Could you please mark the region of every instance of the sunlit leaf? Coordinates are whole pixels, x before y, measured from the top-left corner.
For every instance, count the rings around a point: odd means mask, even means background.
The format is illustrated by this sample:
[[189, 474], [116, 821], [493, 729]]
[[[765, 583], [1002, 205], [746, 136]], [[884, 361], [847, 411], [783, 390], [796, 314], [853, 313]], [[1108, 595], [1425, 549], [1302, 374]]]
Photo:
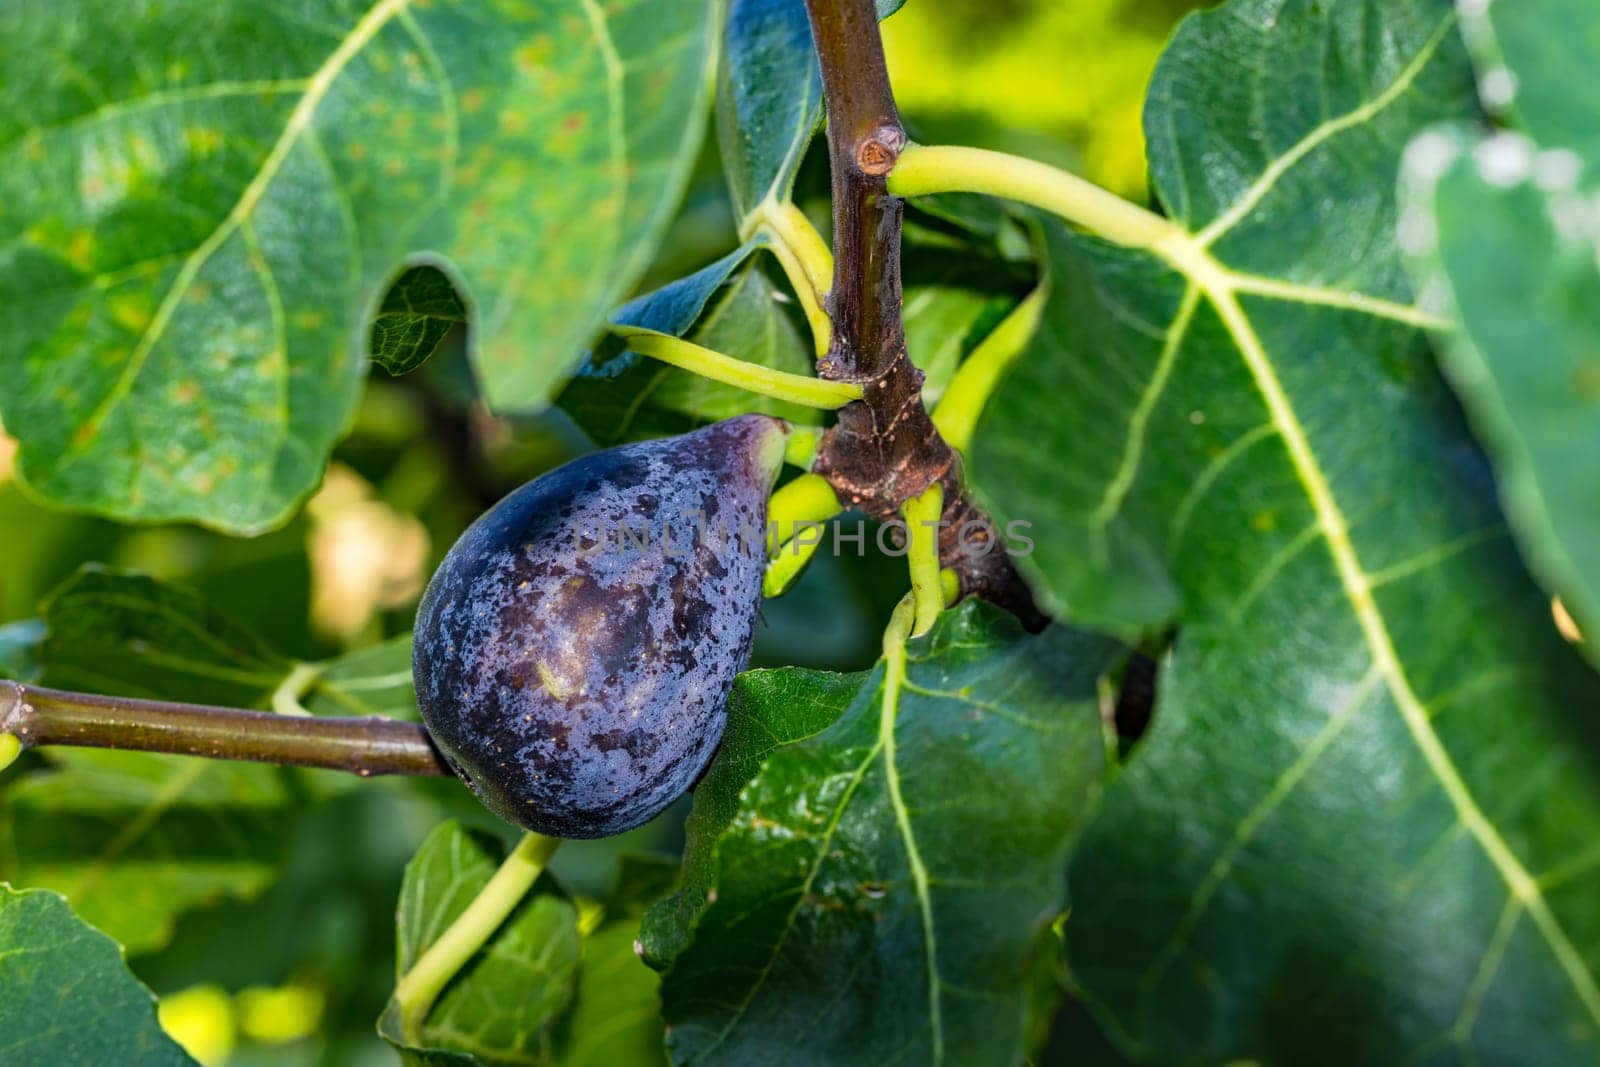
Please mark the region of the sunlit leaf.
[[[1439, 346], [1447, 370], [1495, 460], [1505, 508], [1535, 571], [1589, 634], [1600, 630], [1600, 470], [1600, 206], [1600, 88], [1576, 72], [1594, 65], [1600, 14], [1587, 4], [1539, 0], [1474, 8], [1462, 24], [1477, 63], [1481, 96], [1487, 105], [1531, 134], [1477, 134], [1464, 127], [1422, 134], [1408, 154], [1403, 186], [1409, 204], [1402, 229], [1424, 294], [1462, 328]], [[1590, 641], [1590, 656], [1600, 656], [1600, 646]]]
[[1406, 141], [1433, 121], [1474, 114], [1474, 89], [1450, 4], [1433, 0], [1236, 0], [1185, 22], [1158, 70], [1147, 115], [1152, 171], [1165, 209], [1197, 237], [1184, 269], [1054, 228], [1047, 246], [1053, 290], [1038, 339], [986, 411], [973, 463], [976, 480], [1007, 517], [1031, 519], [1039, 547], [1028, 568], [1055, 610], [1130, 631], [1178, 625], [1175, 649], [1161, 669], [1154, 720], [1072, 858], [1069, 962], [1102, 1020], [1140, 1057], [1161, 1062], [1587, 1062], [1600, 1050], [1600, 869], [1593, 846], [1600, 823], [1600, 682], [1562, 641], [1507, 539], [1488, 473], [1435, 366], [1395, 248], [1394, 179]]
[[0, 19], [0, 203], [0, 370], [4, 421], [20, 441], [19, 472], [47, 500], [129, 519], [191, 519], [236, 532], [278, 524], [315, 485], [332, 444], [348, 425], [367, 363], [370, 316], [403, 268], [432, 265], [447, 272], [471, 312], [477, 374], [492, 405], [504, 409], [537, 409], [648, 262], [698, 147], [716, 18], [714, 1], [494, 4], [481, 0], [345, 0], [314, 10], [192, 0], [158, 7], [118, 0], [64, 18], [47, 6], [11, 5]]

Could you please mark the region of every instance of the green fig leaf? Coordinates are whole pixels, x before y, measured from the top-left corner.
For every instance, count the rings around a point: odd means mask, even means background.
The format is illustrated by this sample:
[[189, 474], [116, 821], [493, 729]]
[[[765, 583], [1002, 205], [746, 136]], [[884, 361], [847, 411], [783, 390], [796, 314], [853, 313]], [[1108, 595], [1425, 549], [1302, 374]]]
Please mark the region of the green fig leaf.
[[641, 328], [680, 337], [689, 332], [719, 288], [726, 284], [754, 253], [768, 244], [767, 238], [758, 236], [742, 244], [733, 251], [698, 271], [630, 301], [612, 313], [611, 320], [614, 324]]
[[[1424, 133], [1411, 147], [1402, 179], [1405, 208], [1402, 232], [1420, 288], [1434, 309], [1461, 326], [1439, 345], [1441, 359], [1501, 474], [1501, 499], [1531, 566], [1588, 636], [1600, 633], [1600, 453], [1600, 207], [1600, 88], [1577, 72], [1593, 66], [1600, 16], [1590, 5], [1540, 0], [1464, 8], [1463, 29], [1476, 61], [1481, 98], [1495, 113], [1527, 132], [1489, 135], [1458, 127]], [[1583, 647], [1600, 662], [1600, 647], [1591, 638]]]
[[[20, 442], [19, 473], [47, 501], [130, 520], [191, 520], [233, 532], [253, 533], [282, 522], [317, 483], [331, 447], [350, 422], [367, 364], [372, 320], [397, 273], [427, 265], [445, 273], [471, 313], [473, 359], [488, 402], [500, 411], [538, 409], [650, 260], [698, 150], [716, 28], [716, 1], [500, 4], [477, 0], [346, 0], [314, 13], [262, 5], [190, 0], [157, 8], [115, 0], [68, 20], [12, 9], [0, 21], [0, 204], [0, 378], [0, 414]], [[62, 56], [83, 76], [62, 77]]]
[[690, 944], [700, 913], [704, 910], [716, 877], [715, 845], [740, 811], [742, 792], [774, 750], [819, 734], [841, 716], [865, 684], [866, 676], [786, 668], [749, 671], [739, 676], [729, 702], [728, 723], [716, 757], [695, 789], [694, 804], [687, 821], [682, 873], [675, 892], [645, 913], [641, 936], [642, 957], [652, 966], [663, 969]]
[[468, 311], [448, 277], [436, 267], [422, 266], [409, 269], [391, 285], [373, 322], [371, 340], [371, 358], [390, 374], [400, 376], [416, 369], [430, 358], [449, 331], [468, 322]]
[[[1033, 943], [1063, 907], [1063, 866], [1070, 840], [1089, 810], [1105, 767], [1098, 697], [1099, 680], [1122, 654], [1114, 642], [1058, 628], [1031, 638], [997, 610], [970, 602], [867, 675], [832, 679], [806, 671], [772, 671], [743, 692], [782, 737], [808, 732], [793, 716], [802, 705], [849, 703], [831, 726], [773, 746], [756, 769], [758, 746], [742, 745], [720, 756], [711, 809], [690, 829], [693, 836], [716, 833], [714, 844], [699, 843], [712, 875], [688, 945], [673, 958], [663, 980], [664, 1011], [675, 1061], [700, 1064], [768, 1062], [802, 1045], [813, 1062], [837, 1064], [915, 1063], [1010, 1064], [1020, 1059]], [[746, 779], [730, 819], [728, 797], [740, 776]]]
[[293, 793], [283, 770], [270, 766], [98, 749], [50, 749], [50, 766], [21, 775], [0, 794], [0, 823], [8, 840], [0, 851], [0, 876], [16, 884], [54, 889], [72, 901], [74, 909], [137, 956], [166, 945], [181, 913], [226, 899], [249, 899], [272, 885], [287, 858]]
[[56, 688], [247, 708], [266, 708], [272, 693], [294, 666], [241, 625], [209, 605], [194, 591], [139, 574], [88, 564], [50, 594], [40, 611], [47, 633], [41, 652], [46, 684]]
[[1153, 720], [1073, 855], [1067, 943], [1072, 972], [1101, 1021], [1137, 1058], [1162, 1062], [1587, 1062], [1600, 1051], [1600, 868], [1594, 847], [1600, 816], [1600, 681], [1563, 641], [1509, 541], [1488, 470], [1430, 356], [1427, 334], [1440, 321], [1415, 307], [1396, 245], [1395, 180], [1404, 146], [1423, 128], [1476, 113], [1474, 85], [1452, 5], [1436, 0], [1235, 0], [1186, 20], [1157, 70], [1145, 119], [1157, 196], [1200, 247], [1184, 269], [1051, 226], [1046, 244], [1051, 292], [1038, 336], [986, 409], [975, 446], [973, 477], [1003, 517], [1034, 522], [1029, 574], [1055, 611], [1133, 633], [1177, 625], [1176, 648], [1163, 662]]
[[[629, 1067], [663, 1063], [655, 975], [635, 956], [636, 919], [580, 923], [577, 907], [546, 875], [447, 986], [423, 1023], [419, 1046], [406, 1043], [398, 1029], [398, 1012], [392, 1002], [378, 1029], [409, 1063], [533, 1067]], [[466, 830], [452, 819], [434, 829], [407, 867], [397, 914], [397, 971], [402, 975], [466, 908], [494, 874], [505, 853], [498, 841]]]
[[[181, 913], [225, 898], [250, 899], [273, 883], [286, 860], [297, 776], [318, 796], [360, 785], [354, 776], [325, 772], [294, 772], [271, 766], [122, 751], [49, 748], [47, 765], [19, 776], [0, 795], [0, 874], [19, 885], [47, 887], [65, 893], [79, 913], [138, 955], [166, 944]], [[287, 698], [313, 714], [416, 716], [409, 666], [409, 639], [401, 639], [295, 673], [296, 666], [186, 589], [136, 575], [87, 566], [49, 597], [41, 614], [46, 636], [36, 651], [44, 685], [73, 690], [264, 709]]]
[[665, 1067], [664, 1028], [661, 1018], [657, 975], [641, 963], [636, 952], [637, 920], [609, 921], [585, 938], [574, 1004], [560, 1025], [563, 1042], [556, 1063], [563, 1067]]
[[1600, 10], [1582, 0], [1520, 0], [1516, 3], [1460, 3], [1462, 31], [1474, 59], [1483, 105], [1497, 117], [1520, 127], [1542, 146], [1574, 151], [1592, 171], [1600, 165], [1600, 92], [1591, 76], [1600, 32]]
[[61, 895], [41, 890], [16, 891], [0, 883], [0, 1061], [11, 1067], [58, 1067], [62, 1064], [115, 1064], [130, 1067], [194, 1067], [194, 1061], [164, 1033], [157, 1022], [154, 996], [127, 970], [116, 942], [77, 918]]
[[305, 710], [315, 715], [338, 716], [382, 716], [387, 718], [416, 721], [419, 717], [412, 674], [412, 638], [405, 635], [317, 664], [315, 675], [300, 698]]

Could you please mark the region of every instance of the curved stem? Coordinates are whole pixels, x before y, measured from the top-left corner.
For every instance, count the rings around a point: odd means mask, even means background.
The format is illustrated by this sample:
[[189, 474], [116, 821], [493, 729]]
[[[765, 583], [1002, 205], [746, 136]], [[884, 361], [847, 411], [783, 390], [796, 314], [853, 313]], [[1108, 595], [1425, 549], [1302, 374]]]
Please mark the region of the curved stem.
[[803, 268], [810, 287], [820, 298], [825, 296], [832, 283], [834, 264], [832, 252], [819, 232], [802, 210], [790, 200], [779, 203], [769, 202], [766, 220], [771, 232], [790, 248]]
[[952, 192], [968, 192], [992, 195], [1041, 207], [1118, 244], [1165, 253], [1174, 246], [1191, 244], [1191, 237], [1177, 225], [1068, 172], [1038, 162], [998, 152], [966, 147], [907, 145], [887, 178], [890, 193], [905, 197]]
[[774, 537], [768, 548], [770, 561], [763, 578], [762, 595], [766, 598], [773, 598], [787, 591], [819, 549], [824, 535], [824, 523], [843, 510], [831, 485], [818, 475], [808, 473], [797, 477], [773, 494], [768, 507], [768, 527]]
[[421, 725], [380, 718], [324, 718], [67, 692], [0, 681], [0, 734], [10, 735], [20, 748], [53, 745], [121, 749], [334, 769], [367, 776], [392, 774], [442, 776], [452, 775]]
[[771, 559], [763, 576], [762, 591], [763, 598], [770, 599], [783, 595], [791, 587], [821, 547], [823, 530], [819, 527], [817, 539], [796, 537], [780, 547], [776, 555]]
[[1032, 292], [983, 340], [961, 364], [932, 413], [933, 421], [946, 441], [959, 451], [966, 452], [970, 446], [979, 416], [1004, 372], [1026, 348], [1038, 326], [1046, 298], [1046, 288], [1042, 284]]
[[528, 893], [561, 841], [531, 832], [525, 835], [470, 904], [399, 980], [393, 996], [394, 1008], [398, 1009], [401, 1035], [408, 1045], [419, 1045], [423, 1023], [443, 988], [486, 943]]
[[274, 713], [281, 715], [298, 716], [307, 716], [311, 714], [301, 702], [319, 680], [324, 670], [322, 664], [297, 662], [273, 692], [270, 702]]
[[613, 326], [612, 331], [627, 341], [631, 350], [706, 378], [775, 399], [807, 407], [829, 410], [837, 409], [861, 397], [863, 388], [853, 383], [829, 381], [779, 371], [741, 360], [666, 334], [634, 328]]
[[794, 425], [791, 430], [785, 447], [784, 461], [790, 465], [809, 471], [815, 460], [823, 432], [821, 427]]
[[961, 588], [959, 575], [953, 568], [945, 567], [939, 573], [940, 585], [943, 596], [943, 603], [946, 608], [954, 605], [961, 596]]
[[903, 679], [905, 666], [905, 643], [911, 637], [916, 613], [913, 593], [909, 593], [896, 604], [882, 637], [882, 654], [886, 662], [886, 673], [885, 704], [891, 704], [897, 700], [900, 683]]
[[773, 494], [768, 504], [768, 525], [776, 534], [777, 543], [783, 544], [793, 539], [801, 526], [818, 524], [840, 513], [843, 509], [832, 486], [823, 477], [808, 473], [795, 478]]
[[912, 636], [920, 636], [931, 629], [946, 604], [940, 565], [939, 530], [944, 501], [942, 484], [936, 482], [921, 494], [905, 503], [903, 512], [907, 527], [909, 569], [915, 608], [915, 623]]
[[791, 202], [768, 199], [762, 202], [751, 214], [745, 225], [746, 236], [757, 231], [771, 238], [771, 248], [800, 302], [812, 331], [815, 351], [819, 356], [826, 353], [831, 343], [832, 323], [824, 307], [834, 268], [832, 254], [822, 237], [801, 210]]

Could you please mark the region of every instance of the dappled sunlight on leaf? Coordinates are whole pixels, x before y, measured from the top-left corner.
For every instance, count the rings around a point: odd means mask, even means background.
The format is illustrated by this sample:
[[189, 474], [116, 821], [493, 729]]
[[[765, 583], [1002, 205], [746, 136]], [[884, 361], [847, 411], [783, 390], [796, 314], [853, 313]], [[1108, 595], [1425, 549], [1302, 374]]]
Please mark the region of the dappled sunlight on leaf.
[[306, 507], [312, 523], [307, 543], [313, 578], [312, 621], [318, 632], [346, 645], [364, 632], [378, 613], [412, 604], [424, 588], [430, 541], [422, 521], [377, 498], [375, 489], [350, 467], [336, 462], [329, 467], [323, 486]]

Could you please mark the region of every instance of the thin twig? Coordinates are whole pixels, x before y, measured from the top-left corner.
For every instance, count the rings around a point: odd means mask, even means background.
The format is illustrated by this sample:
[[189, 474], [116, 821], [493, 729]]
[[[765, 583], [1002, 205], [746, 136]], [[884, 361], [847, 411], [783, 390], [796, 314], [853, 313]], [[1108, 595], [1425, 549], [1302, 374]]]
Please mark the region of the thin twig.
[[292, 716], [230, 708], [75, 693], [0, 681], [0, 733], [14, 736], [23, 748], [50, 745], [134, 750], [340, 770], [366, 777], [377, 775], [447, 776], [452, 774], [421, 725], [378, 717], [334, 718]]

